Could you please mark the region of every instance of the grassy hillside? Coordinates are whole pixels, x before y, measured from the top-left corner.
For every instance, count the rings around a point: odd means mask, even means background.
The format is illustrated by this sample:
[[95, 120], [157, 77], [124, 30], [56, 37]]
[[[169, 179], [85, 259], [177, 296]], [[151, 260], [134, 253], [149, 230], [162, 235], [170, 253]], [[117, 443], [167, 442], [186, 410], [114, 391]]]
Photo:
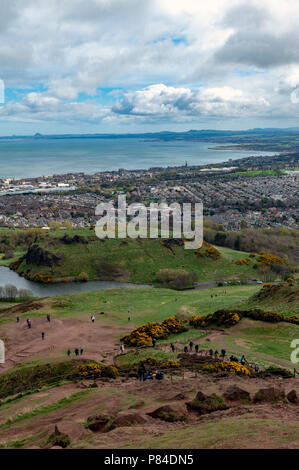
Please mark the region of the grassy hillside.
[[[196, 272], [199, 280], [212, 280], [257, 277], [257, 272], [252, 268], [253, 264], [240, 266], [235, 264], [238, 259], [247, 257], [248, 253], [223, 247], [219, 248], [221, 258], [217, 260], [205, 256], [200, 257], [195, 254], [193, 250], [186, 249], [182, 246], [173, 246], [169, 249], [161, 244], [161, 239], [128, 239], [124, 240], [116, 239], [99, 240], [90, 232], [82, 230], [80, 234], [85, 236], [88, 243], [76, 243], [66, 244], [61, 241], [62, 236], [57, 233], [47, 234], [39, 239], [37, 243], [43, 249], [52, 254], [56, 254], [62, 258], [61, 262], [51, 267], [43, 265], [28, 264], [24, 260], [18, 268], [18, 273], [24, 273], [29, 270], [31, 275], [37, 274], [50, 274], [55, 278], [65, 278], [79, 276], [83, 271], [87, 274], [89, 279], [126, 280], [137, 283], [152, 283], [158, 270], [167, 268], [176, 269], [182, 268], [190, 272]], [[72, 236], [79, 231], [68, 231]], [[7, 259], [3, 264], [8, 264]]]

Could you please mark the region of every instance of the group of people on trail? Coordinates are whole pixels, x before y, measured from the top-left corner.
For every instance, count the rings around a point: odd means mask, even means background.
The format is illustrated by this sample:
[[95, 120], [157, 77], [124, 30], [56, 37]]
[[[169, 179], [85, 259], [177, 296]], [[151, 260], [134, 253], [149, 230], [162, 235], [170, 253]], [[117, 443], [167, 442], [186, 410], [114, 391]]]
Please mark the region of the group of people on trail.
[[[193, 350], [193, 346], [196, 353], [198, 353], [199, 349], [199, 345], [197, 344], [195, 345], [192, 340], [189, 343], [189, 348], [188, 350], [188, 346], [184, 346], [184, 353], [188, 353], [189, 351], [192, 352]], [[174, 351], [174, 347], [171, 343], [171, 349], [173, 353]]]
[[[74, 351], [75, 356], [83, 355], [83, 348], [75, 348]], [[67, 352], [68, 357], [70, 357], [71, 353], [71, 351], [72, 350], [68, 349]]]
[[149, 370], [150, 371], [146, 371], [146, 368], [143, 362], [141, 362], [138, 367], [138, 372], [137, 370], [138, 376], [138, 380], [141, 382], [147, 380], [153, 380], [154, 378], [157, 380], [162, 380], [164, 379], [164, 375], [163, 372], [157, 370], [153, 373]]
[[[26, 319], [26, 324], [28, 329], [31, 329], [32, 324], [30, 319]], [[46, 339], [45, 338], [45, 332], [43, 331], [42, 330], [41, 335], [42, 340]], [[49, 323], [50, 323], [51, 319], [50, 315], [48, 313], [46, 317], [46, 318]], [[21, 322], [20, 321], [20, 317], [18, 315], [16, 318], [17, 323]]]

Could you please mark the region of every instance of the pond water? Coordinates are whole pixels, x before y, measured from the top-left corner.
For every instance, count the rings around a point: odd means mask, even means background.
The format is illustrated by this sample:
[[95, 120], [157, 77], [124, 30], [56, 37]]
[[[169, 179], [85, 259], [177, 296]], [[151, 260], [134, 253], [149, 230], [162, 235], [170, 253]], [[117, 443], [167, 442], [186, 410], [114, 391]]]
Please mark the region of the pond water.
[[9, 269], [8, 267], [0, 266], [0, 287], [9, 284], [13, 285], [19, 289], [28, 289], [32, 292], [34, 296], [41, 297], [52, 296], [97, 290], [109, 289], [123, 287], [121, 288], [133, 287], [137, 288], [146, 287], [148, 288], [153, 286], [142, 284], [136, 284], [124, 282], [110, 281], [99, 281], [77, 282], [70, 282], [66, 283], [62, 282], [49, 284], [43, 284], [30, 281], [22, 277], [15, 272]]

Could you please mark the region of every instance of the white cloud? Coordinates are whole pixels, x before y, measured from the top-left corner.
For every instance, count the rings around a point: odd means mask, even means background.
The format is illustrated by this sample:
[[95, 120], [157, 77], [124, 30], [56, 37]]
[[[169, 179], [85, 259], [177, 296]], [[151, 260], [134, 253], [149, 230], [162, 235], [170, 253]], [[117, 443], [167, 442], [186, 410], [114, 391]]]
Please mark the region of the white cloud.
[[[88, 122], [102, 119], [109, 122], [158, 118], [175, 120], [217, 117], [221, 118], [238, 117], [245, 119], [257, 116], [278, 117], [296, 116], [298, 105], [299, 67], [298, 34], [299, 6], [298, 0], [252, 0], [153, 0], [50, 0], [1, 0], [0, 35], [0, 78], [4, 80], [7, 90], [16, 87], [23, 96], [22, 102], [8, 102], [0, 110], [1, 120], [6, 115], [7, 119], [82, 120]], [[99, 88], [108, 88], [107, 101], [98, 102]], [[78, 98], [80, 94], [88, 95], [85, 102]]]

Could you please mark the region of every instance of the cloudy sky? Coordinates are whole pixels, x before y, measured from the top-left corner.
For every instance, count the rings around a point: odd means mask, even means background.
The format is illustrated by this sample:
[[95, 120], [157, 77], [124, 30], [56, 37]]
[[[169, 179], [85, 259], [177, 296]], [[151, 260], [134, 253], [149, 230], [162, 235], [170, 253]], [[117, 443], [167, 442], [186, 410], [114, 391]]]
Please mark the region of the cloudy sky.
[[299, 0], [114, 0], [0, 0], [0, 78], [5, 86], [5, 101], [0, 106], [0, 135], [42, 133], [143, 132], [163, 130], [183, 130], [204, 128], [225, 129], [244, 129], [252, 127], [286, 127], [299, 125]]

